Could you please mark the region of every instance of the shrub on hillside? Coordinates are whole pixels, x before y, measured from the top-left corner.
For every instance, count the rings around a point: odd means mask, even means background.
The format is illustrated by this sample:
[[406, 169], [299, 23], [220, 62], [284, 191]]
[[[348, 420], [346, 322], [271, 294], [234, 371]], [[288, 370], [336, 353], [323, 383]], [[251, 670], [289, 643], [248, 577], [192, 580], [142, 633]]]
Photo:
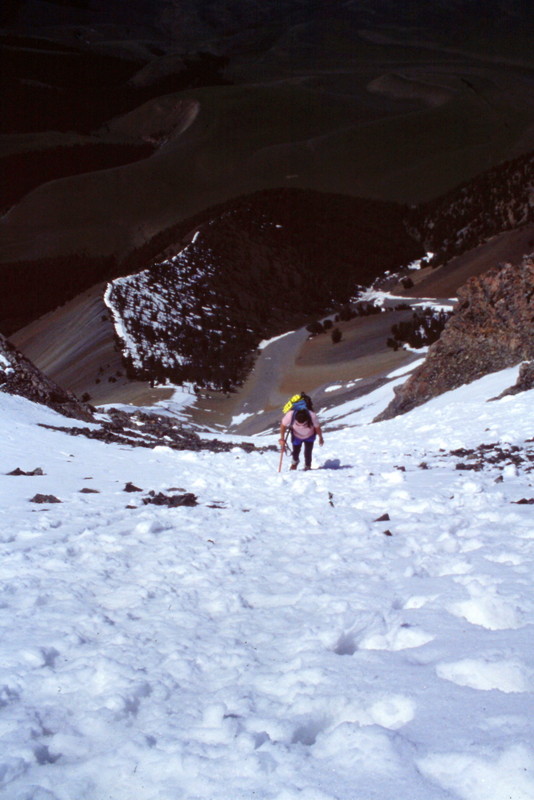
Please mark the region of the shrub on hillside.
[[310, 334], [312, 336], [318, 335], [324, 333], [324, 328], [321, 322], [317, 321], [313, 322], [306, 326], [306, 329]]
[[396, 350], [404, 343], [416, 349], [433, 344], [440, 336], [452, 312], [442, 311], [436, 311], [430, 308], [414, 311], [411, 320], [394, 324], [391, 329], [393, 336], [388, 338], [386, 344]]
[[332, 330], [331, 334], [332, 344], [336, 344], [340, 342], [342, 338], [342, 333], [340, 329], [336, 327]]

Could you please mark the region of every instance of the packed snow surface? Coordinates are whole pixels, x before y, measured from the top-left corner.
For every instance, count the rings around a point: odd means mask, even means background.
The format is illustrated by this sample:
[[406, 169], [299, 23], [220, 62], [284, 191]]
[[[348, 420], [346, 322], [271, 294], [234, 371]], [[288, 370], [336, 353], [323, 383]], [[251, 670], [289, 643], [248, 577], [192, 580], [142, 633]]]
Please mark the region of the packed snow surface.
[[[0, 639], [0, 798], [19, 800], [534, 800], [534, 593], [534, 519], [533, 498], [532, 443], [534, 415], [532, 391], [486, 403], [515, 381], [517, 370], [508, 370], [446, 394], [398, 419], [369, 424], [391, 397], [391, 386], [321, 415], [326, 445], [314, 451], [314, 471], [278, 472], [277, 452], [178, 452], [161, 445], [152, 450], [105, 444], [41, 427], [37, 424], [65, 425], [65, 419], [43, 407], [0, 393]], [[197, 495], [198, 506], [173, 508], [142, 504], [150, 489], [170, 495], [184, 491]], [[53, 495], [62, 502], [29, 503], [36, 494]], [[28, 473], [40, 466], [45, 475], [6, 475], [17, 467]], [[275, 434], [254, 439], [259, 445], [277, 441]], [[142, 491], [124, 492], [129, 481]]]

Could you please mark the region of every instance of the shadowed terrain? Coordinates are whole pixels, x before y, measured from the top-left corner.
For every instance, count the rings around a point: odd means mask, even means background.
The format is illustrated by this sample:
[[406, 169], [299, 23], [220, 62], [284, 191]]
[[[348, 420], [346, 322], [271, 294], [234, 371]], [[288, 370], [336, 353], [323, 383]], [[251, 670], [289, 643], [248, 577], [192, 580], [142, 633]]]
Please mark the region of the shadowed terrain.
[[[104, 12], [72, 1], [54, 5], [37, 2], [13, 4], [0, 40], [5, 67], [2, 74], [4, 135], [0, 136], [0, 153], [12, 185], [4, 205], [13, 204], [0, 221], [0, 262], [11, 263], [68, 255], [112, 256], [119, 262], [169, 226], [213, 204], [259, 189], [291, 186], [410, 203], [430, 199], [494, 165], [532, 149], [534, 142], [534, 102], [531, 90], [533, 62], [529, 43], [530, 18], [491, 2], [485, 3], [483, 19], [471, 3], [440, 4], [437, 8], [417, 2], [403, 9], [390, 2], [363, 2], [326, 8], [318, 3], [281, 2], [260, 4], [168, 3], [107, 4]], [[34, 170], [34, 182], [14, 176], [11, 157], [39, 152], [39, 162], [49, 153], [49, 168]], [[66, 147], [80, 146], [79, 165], [74, 164]]]

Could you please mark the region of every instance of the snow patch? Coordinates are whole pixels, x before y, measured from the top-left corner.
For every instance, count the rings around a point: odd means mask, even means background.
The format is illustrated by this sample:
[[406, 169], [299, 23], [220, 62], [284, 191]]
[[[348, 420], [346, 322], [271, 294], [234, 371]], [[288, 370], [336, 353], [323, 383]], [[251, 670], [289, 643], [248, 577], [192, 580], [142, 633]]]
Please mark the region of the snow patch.
[[[207, 798], [217, 800], [344, 800], [403, 797], [481, 800], [531, 800], [534, 796], [534, 717], [531, 700], [534, 683], [532, 652], [534, 548], [531, 504], [517, 501], [532, 498], [534, 408], [531, 391], [509, 397], [508, 402], [485, 402], [515, 382], [515, 367], [452, 391], [396, 419], [369, 425], [391, 394], [396, 381], [321, 414], [326, 444], [313, 450], [313, 471], [278, 472], [279, 453], [253, 446], [278, 443], [276, 431], [247, 439], [251, 452], [175, 451], [162, 443], [151, 449], [105, 443], [43, 427], [65, 425], [64, 417], [22, 398], [0, 393], [0, 705], [1, 716], [0, 795], [55, 800]], [[494, 442], [507, 443], [523, 455], [513, 471], [495, 463], [464, 475], [449, 450]], [[143, 503], [150, 493], [196, 493], [198, 505], [172, 508]], [[61, 504], [40, 506], [28, 501], [38, 493], [58, 496]], [[9, 475], [17, 467], [29, 473], [39, 466], [43, 474]]]
[[11, 363], [4, 355], [0, 353], [0, 367], [5, 375], [9, 375], [14, 374], [15, 371]]

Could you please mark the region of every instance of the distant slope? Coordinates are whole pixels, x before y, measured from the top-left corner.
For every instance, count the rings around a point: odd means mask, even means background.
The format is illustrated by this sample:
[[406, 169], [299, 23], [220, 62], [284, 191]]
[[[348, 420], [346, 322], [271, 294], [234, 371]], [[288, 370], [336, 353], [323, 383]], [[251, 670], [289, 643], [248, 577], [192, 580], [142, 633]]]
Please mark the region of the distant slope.
[[[150, 378], [171, 377], [221, 385], [221, 381], [235, 382], [244, 376], [258, 341], [309, 321], [349, 299], [361, 284], [368, 284], [386, 268], [394, 270], [421, 254], [420, 246], [406, 233], [402, 206], [300, 190], [280, 190], [249, 195], [207, 210], [154, 240], [153, 249], [164, 250], [157, 262], [116, 282], [111, 293], [119, 316], [128, 316], [133, 308], [137, 330], [131, 335], [142, 356], [127, 379], [108, 310], [102, 300], [105, 285], [101, 283], [11, 334], [18, 346], [57, 381], [80, 394], [88, 393], [94, 403], [129, 401], [148, 404], [169, 395], [169, 390], [149, 387]], [[113, 277], [112, 265], [95, 261], [95, 265]], [[5, 298], [5, 311], [14, 312], [11, 296]], [[88, 264], [85, 279], [92, 273]]]
[[260, 340], [282, 333], [349, 301], [361, 285], [368, 285], [385, 270], [394, 269], [423, 253], [406, 231], [402, 206], [294, 189], [258, 193], [230, 203], [197, 228], [190, 243], [169, 258], [134, 275], [112, 281], [105, 298], [113, 313], [130, 375], [143, 378], [169, 378], [176, 382], [189, 381], [218, 388], [227, 388], [241, 382], [250, 364], [250, 359]]
[[[261, 189], [289, 186], [413, 203], [433, 198], [490, 167], [528, 151], [534, 144], [534, 106], [530, 75], [533, 64], [526, 10], [487, 0], [482, 16], [473, 2], [349, 2], [329, 4], [292, 0], [260, 3], [166, 2], [55, 3], [20, 3], [0, 37], [4, 67], [0, 76], [3, 108], [0, 158], [39, 150], [42, 155], [27, 158], [39, 166], [31, 180], [16, 180], [3, 204], [15, 203], [0, 221], [0, 263], [19, 264], [46, 258], [111, 257], [121, 264], [132, 252], [172, 225], [216, 203]], [[179, 102], [198, 104], [199, 114], [184, 135], [176, 136], [151, 157], [129, 163], [146, 151], [135, 151], [160, 99], [174, 95]], [[72, 165], [72, 152], [56, 151], [58, 134], [85, 138], [78, 165]], [[109, 141], [117, 120], [130, 112], [137, 120], [127, 149], [122, 130], [120, 141]], [[40, 140], [39, 147], [26, 139], [31, 132]], [[12, 176], [13, 160], [3, 164]]]
[[410, 225], [427, 250], [434, 253], [432, 264], [437, 266], [479, 245], [492, 237], [505, 231], [515, 230], [534, 222], [534, 151], [487, 171], [431, 202], [422, 204], [415, 209], [410, 220]]
[[[162, 355], [175, 350], [162, 374], [173, 375], [183, 357], [191, 362], [186, 371], [190, 379], [209, 379], [208, 358], [223, 375], [228, 356], [237, 374], [244, 375], [249, 356], [259, 340], [287, 330], [322, 313], [328, 305], [340, 302], [356, 284], [369, 282], [386, 269], [395, 272], [428, 246], [441, 253], [437, 230], [449, 238], [447, 247], [458, 254], [445, 262], [438, 256], [432, 266], [410, 274], [416, 286], [405, 290], [392, 275], [388, 280], [393, 293], [424, 297], [452, 297], [466, 280], [504, 262], [517, 263], [534, 248], [534, 224], [531, 219], [532, 156], [526, 156], [484, 174], [438, 201], [409, 212], [409, 231], [420, 242], [419, 249], [405, 235], [397, 206], [295, 190], [256, 193], [207, 209], [158, 235], [121, 267], [112, 260], [81, 258], [39, 263], [39, 269], [4, 271], [4, 285], [11, 288], [0, 297], [4, 326], [14, 332], [17, 313], [34, 316], [99, 280], [112, 279], [122, 272], [134, 275], [151, 264], [170, 261], [183, 266], [192, 281], [185, 302], [189, 303], [189, 317], [174, 318], [166, 331], [151, 332], [149, 302], [141, 285], [130, 280], [130, 301], [139, 293], [138, 307], [146, 312], [141, 377], [160, 374]], [[100, 320], [107, 313], [100, 290], [89, 305], [83, 297], [26, 327], [13, 337], [23, 351], [56, 380], [81, 394], [88, 392], [96, 403], [131, 399], [149, 404], [162, 395], [145, 381], [132, 383], [125, 375], [111, 324]], [[302, 378], [318, 386], [325, 369], [332, 380], [345, 379], [347, 372], [320, 360]], [[187, 276], [177, 270], [167, 291], [167, 303]], [[160, 292], [165, 268], [161, 266], [146, 273]], [[389, 333], [387, 321], [383, 321], [384, 348], [379, 357], [391, 365], [391, 352], [384, 346]], [[147, 372], [147, 354], [152, 340], [159, 353]], [[303, 269], [308, 275], [311, 263], [312, 289], [299, 287]], [[212, 273], [208, 284], [202, 279], [202, 264], [207, 258]], [[232, 310], [231, 315], [212, 311], [223, 300]], [[278, 376], [290, 392], [293, 387], [290, 374]], [[203, 308], [206, 293], [214, 293], [209, 313]], [[224, 358], [217, 360], [224, 331]], [[303, 365], [287, 367], [295, 377]], [[216, 345], [208, 356], [206, 346], [216, 338]], [[201, 292], [194, 298], [195, 275]], [[177, 297], [171, 302], [180, 308], [183, 298]], [[297, 282], [286, 293], [288, 278]], [[190, 246], [196, 231], [203, 237]], [[354, 336], [345, 331], [346, 343]], [[195, 312], [203, 319], [195, 323]], [[38, 280], [40, 293], [33, 290]]]

